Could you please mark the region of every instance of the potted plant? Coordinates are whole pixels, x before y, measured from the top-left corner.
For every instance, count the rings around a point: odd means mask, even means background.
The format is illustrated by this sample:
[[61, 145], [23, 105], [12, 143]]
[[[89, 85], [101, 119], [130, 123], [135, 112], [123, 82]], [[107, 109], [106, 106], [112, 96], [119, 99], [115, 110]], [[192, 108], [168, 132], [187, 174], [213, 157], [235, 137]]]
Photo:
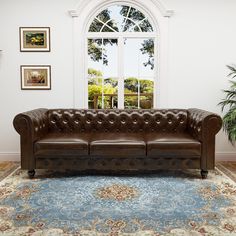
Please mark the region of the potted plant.
[[233, 144], [235, 143], [236, 139], [236, 80], [234, 80], [236, 77], [236, 65], [233, 65], [229, 66], [230, 65], [227, 66], [230, 71], [228, 77], [230, 77], [230, 83], [231, 85], [229, 89], [227, 90], [223, 90], [226, 96], [225, 97], [219, 104], [221, 106], [222, 110], [222, 112], [227, 109], [227, 111], [225, 115], [223, 117], [223, 128], [225, 132], [226, 132], [228, 136], [228, 140]]

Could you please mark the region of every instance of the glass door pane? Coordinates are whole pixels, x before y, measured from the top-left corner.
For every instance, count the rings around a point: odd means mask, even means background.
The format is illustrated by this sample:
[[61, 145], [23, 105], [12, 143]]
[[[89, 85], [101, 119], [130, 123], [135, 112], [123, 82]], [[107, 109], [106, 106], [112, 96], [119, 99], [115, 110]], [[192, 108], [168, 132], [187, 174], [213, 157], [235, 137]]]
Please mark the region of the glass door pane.
[[154, 81], [151, 77], [151, 79], [141, 79], [139, 80], [140, 88], [140, 108], [143, 109], [149, 109], [153, 108], [153, 102], [154, 96], [153, 98], [154, 93], [154, 89], [153, 91], [154, 85]]
[[124, 89], [125, 87], [124, 94], [124, 105], [125, 109], [137, 109], [139, 106], [138, 93], [139, 87], [138, 89], [139, 84], [138, 83], [138, 79], [134, 77], [130, 77], [126, 79], [125, 78], [124, 85]]
[[125, 108], [140, 108], [144, 109], [153, 108], [154, 79], [154, 40], [150, 38], [125, 38], [124, 43], [124, 79], [125, 101]]
[[118, 39], [110, 39], [104, 38], [102, 39], [88, 39], [88, 107], [94, 109], [112, 108], [117, 106], [118, 73]]

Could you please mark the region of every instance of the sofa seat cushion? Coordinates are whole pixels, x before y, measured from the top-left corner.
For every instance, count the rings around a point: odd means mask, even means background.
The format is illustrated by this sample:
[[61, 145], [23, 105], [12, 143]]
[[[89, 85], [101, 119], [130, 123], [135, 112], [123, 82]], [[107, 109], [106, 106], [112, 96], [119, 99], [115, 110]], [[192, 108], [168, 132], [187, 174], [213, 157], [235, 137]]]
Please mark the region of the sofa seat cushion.
[[110, 156], [108, 157], [121, 156], [125, 157], [132, 156], [146, 156], [146, 143], [145, 143], [143, 135], [138, 133], [134, 134], [126, 133], [102, 133], [98, 134], [94, 134], [91, 140], [90, 145], [90, 155], [97, 156]]
[[51, 133], [46, 136], [40, 140], [36, 142], [34, 146], [34, 150], [36, 157], [50, 156], [51, 157], [60, 155], [67, 156], [81, 156], [88, 155], [89, 151], [89, 139], [87, 134], [64, 133], [63, 133]]
[[188, 134], [186, 133], [163, 133], [159, 134], [151, 133], [150, 134], [146, 134], [147, 150], [147, 156], [158, 157], [199, 157], [200, 159], [201, 151], [201, 143]]

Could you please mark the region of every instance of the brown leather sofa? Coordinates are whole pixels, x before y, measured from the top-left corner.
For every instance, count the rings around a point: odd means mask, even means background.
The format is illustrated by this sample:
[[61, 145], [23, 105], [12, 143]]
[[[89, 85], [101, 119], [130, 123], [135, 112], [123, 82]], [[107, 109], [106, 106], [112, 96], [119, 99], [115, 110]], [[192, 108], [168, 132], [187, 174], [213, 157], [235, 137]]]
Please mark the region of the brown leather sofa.
[[215, 168], [215, 136], [222, 126], [222, 120], [218, 115], [205, 111], [197, 109], [139, 110], [99, 110], [65, 109], [37, 109], [19, 114], [15, 118], [13, 123], [16, 130], [20, 135], [21, 145], [21, 168], [28, 170], [29, 177], [33, 177], [35, 173], [35, 169], [49, 169], [58, 170], [62, 169], [85, 170], [117, 171], [144, 170], [171, 169], [200, 169], [203, 178], [207, 177], [208, 170]]

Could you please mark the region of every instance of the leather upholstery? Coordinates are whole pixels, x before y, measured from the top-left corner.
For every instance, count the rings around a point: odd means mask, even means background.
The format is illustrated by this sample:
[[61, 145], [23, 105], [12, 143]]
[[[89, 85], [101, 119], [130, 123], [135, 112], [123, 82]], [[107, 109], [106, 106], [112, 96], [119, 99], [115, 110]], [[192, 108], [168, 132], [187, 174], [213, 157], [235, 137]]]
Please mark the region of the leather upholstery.
[[43, 138], [37, 141], [34, 146], [34, 153], [36, 157], [37, 158], [48, 157], [57, 157], [58, 155], [69, 156], [84, 156], [89, 154], [89, 139], [88, 135], [85, 134], [78, 136], [74, 134], [66, 134], [62, 133], [59, 137], [58, 135], [54, 133], [49, 133], [51, 134], [48, 134]]
[[138, 132], [182, 132], [186, 130], [187, 124], [187, 111], [178, 109], [168, 110], [99, 110], [78, 110], [73, 109], [69, 110], [49, 110], [48, 114], [49, 120], [49, 131], [52, 132], [122, 132], [131, 132], [129, 133]]
[[146, 133], [147, 151], [147, 155], [155, 158], [162, 157], [179, 157], [177, 158], [186, 157], [184, 158], [189, 157], [189, 158], [196, 157], [200, 158], [201, 154], [201, 143], [186, 133], [181, 133], [175, 134], [171, 133], [165, 134], [160, 133], [156, 134], [151, 133], [147, 134]]
[[134, 134], [126, 133], [119, 133], [119, 135], [116, 134], [118, 133], [98, 133], [100, 134], [96, 134], [91, 138], [90, 147], [90, 155], [93, 156], [110, 156], [112, 157], [119, 156], [123, 157], [132, 156], [136, 157], [141, 156], [146, 156], [146, 144], [144, 141], [144, 136], [138, 133]]
[[221, 128], [222, 126], [222, 120], [220, 117], [213, 113], [206, 111], [198, 109], [188, 109], [188, 121], [187, 132], [195, 138], [202, 142], [201, 163], [202, 170], [203, 169], [214, 169], [215, 165], [215, 136]]
[[215, 136], [222, 126], [222, 120], [218, 115], [205, 111], [197, 109], [161, 109], [157, 110], [153, 109], [147, 110], [95, 110], [73, 109], [38, 109], [18, 114], [13, 121], [15, 128], [20, 135], [21, 139], [21, 168], [31, 170], [37, 168], [53, 169], [104, 170], [115, 170], [140, 169], [153, 170], [162, 168], [173, 169], [200, 168], [203, 170], [213, 169], [215, 158]]
[[153, 171], [163, 169], [197, 169], [201, 168], [199, 158], [184, 158], [178, 159], [174, 157], [172, 158], [154, 158], [156, 159], [148, 158], [124, 158], [126, 157], [119, 158], [115, 158], [111, 156], [106, 158], [97, 157], [93, 158], [87, 158], [89, 157], [81, 158], [47, 158], [48, 159], [43, 158], [37, 159], [35, 169], [48, 169], [55, 170], [55, 169], [59, 170], [70, 169], [82, 171], [92, 170], [107, 171], [113, 172], [116, 171], [142, 171], [146, 170], [148, 171], [152, 170]]
[[34, 169], [35, 167], [34, 146], [33, 147], [34, 142], [44, 136], [48, 133], [48, 122], [47, 109], [36, 109], [34, 110], [18, 114], [14, 119], [13, 123], [14, 127], [16, 130], [20, 135], [21, 160], [21, 168], [24, 169]]

